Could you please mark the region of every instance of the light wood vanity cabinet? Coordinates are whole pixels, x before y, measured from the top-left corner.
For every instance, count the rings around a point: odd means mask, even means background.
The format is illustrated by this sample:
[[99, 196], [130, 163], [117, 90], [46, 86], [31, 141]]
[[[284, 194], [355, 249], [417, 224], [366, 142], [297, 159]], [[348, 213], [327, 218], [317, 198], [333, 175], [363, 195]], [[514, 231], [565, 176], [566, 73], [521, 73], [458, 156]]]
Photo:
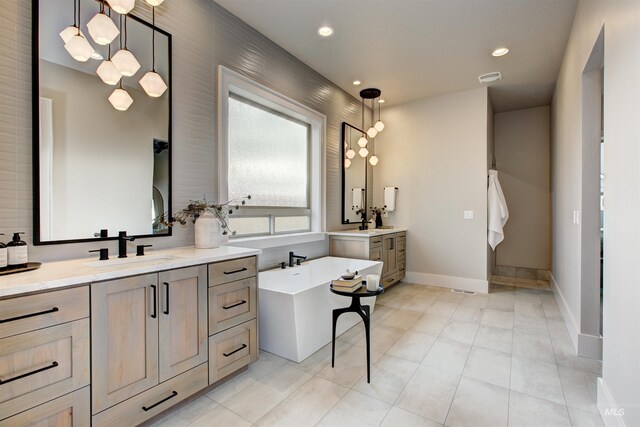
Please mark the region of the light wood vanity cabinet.
[[[89, 294], [88, 285], [66, 290], [0, 300], [0, 421], [0, 425], [65, 425], [70, 420], [77, 421], [76, 425], [88, 425], [89, 412], [88, 405], [81, 405], [85, 395], [88, 400], [89, 368]], [[69, 415], [67, 408], [75, 408], [76, 415]], [[53, 399], [58, 399], [58, 403], [51, 403]], [[69, 400], [70, 394], [77, 397]]]
[[243, 367], [256, 360], [258, 355], [257, 322], [257, 260], [255, 256], [209, 264], [209, 335], [209, 383], [212, 384]]
[[[94, 368], [92, 374], [92, 412], [94, 416], [94, 424], [100, 420], [112, 420], [114, 415], [104, 414], [95, 416], [103, 411], [121, 414], [129, 405], [120, 406], [123, 402], [207, 361], [207, 317], [206, 302], [207, 278], [206, 265], [186, 268], [93, 284], [91, 301], [92, 313], [92, 361]], [[188, 396], [180, 393], [173, 395], [171, 390], [168, 394], [169, 398], [159, 405], [163, 410]], [[150, 407], [160, 400], [145, 400], [142, 406]], [[138, 421], [148, 410], [134, 418]], [[206, 370], [203, 378], [205, 387], [207, 383]], [[153, 393], [149, 393], [147, 397], [158, 397]]]
[[383, 267], [381, 281], [385, 287], [392, 285], [404, 278], [406, 269], [406, 231], [392, 233], [392, 232], [373, 236], [365, 234], [360, 235], [349, 233], [336, 233], [330, 235], [330, 255], [333, 256], [362, 259], [366, 259], [383, 262]]

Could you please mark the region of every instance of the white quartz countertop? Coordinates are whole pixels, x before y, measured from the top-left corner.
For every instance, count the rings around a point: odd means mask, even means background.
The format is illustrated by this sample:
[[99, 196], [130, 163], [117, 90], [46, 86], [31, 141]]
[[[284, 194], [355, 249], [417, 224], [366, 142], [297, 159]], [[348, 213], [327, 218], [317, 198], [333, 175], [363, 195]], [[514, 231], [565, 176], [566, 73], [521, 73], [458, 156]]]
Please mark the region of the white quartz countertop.
[[98, 261], [96, 257], [43, 263], [39, 269], [27, 272], [5, 275], [0, 277], [0, 298], [14, 296], [21, 294], [53, 289], [100, 281], [185, 267], [256, 255], [260, 254], [262, 250], [227, 246], [223, 246], [215, 249], [197, 249], [193, 247], [185, 247], [154, 251], [148, 251], [144, 257], [137, 257], [133, 254], [123, 260], [113, 256], [109, 261]]
[[374, 237], [387, 234], [402, 232], [406, 232], [408, 228], [400, 227], [394, 227], [392, 228], [383, 228], [363, 230], [354, 229], [354, 230], [338, 231], [334, 231], [326, 233], [330, 236], [338, 236], [361, 237]]

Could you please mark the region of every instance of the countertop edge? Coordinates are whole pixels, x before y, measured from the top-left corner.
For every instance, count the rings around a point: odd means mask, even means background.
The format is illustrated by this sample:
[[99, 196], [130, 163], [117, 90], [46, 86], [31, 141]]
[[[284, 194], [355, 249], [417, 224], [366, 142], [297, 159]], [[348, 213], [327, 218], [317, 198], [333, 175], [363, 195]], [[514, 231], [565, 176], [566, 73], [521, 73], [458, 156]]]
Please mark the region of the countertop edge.
[[409, 230], [404, 227], [399, 227], [391, 229], [374, 229], [377, 231], [374, 233], [369, 233], [358, 230], [334, 231], [327, 232], [327, 235], [332, 236], [346, 236], [351, 237], [370, 238], [383, 235], [402, 232], [406, 232]]

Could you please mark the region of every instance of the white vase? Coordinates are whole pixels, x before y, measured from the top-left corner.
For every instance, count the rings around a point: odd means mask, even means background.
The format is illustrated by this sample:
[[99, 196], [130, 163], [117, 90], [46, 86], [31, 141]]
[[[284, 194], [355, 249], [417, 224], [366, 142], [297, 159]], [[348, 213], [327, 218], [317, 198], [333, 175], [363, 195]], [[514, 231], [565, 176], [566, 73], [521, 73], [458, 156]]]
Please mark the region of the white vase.
[[221, 231], [220, 221], [210, 212], [206, 212], [199, 216], [195, 223], [194, 229], [195, 231], [195, 247], [199, 249], [208, 249], [220, 247]]

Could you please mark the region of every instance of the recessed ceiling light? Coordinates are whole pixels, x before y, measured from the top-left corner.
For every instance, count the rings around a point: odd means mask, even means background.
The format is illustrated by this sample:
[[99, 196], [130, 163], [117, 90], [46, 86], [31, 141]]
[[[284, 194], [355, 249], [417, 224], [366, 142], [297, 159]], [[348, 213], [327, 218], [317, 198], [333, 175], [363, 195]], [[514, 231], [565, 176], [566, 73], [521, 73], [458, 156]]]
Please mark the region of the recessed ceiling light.
[[334, 30], [332, 27], [328, 26], [320, 26], [317, 31], [320, 36], [325, 37], [329, 37], [333, 35], [334, 34]]
[[500, 47], [502, 48], [498, 48], [493, 51], [492, 54], [494, 57], [498, 57], [506, 55], [509, 51], [509, 49], [505, 47]]
[[379, 99], [378, 102], [379, 103], [381, 104], [385, 102], [385, 100], [383, 99]]
[[353, 85], [356, 85], [357, 86], [361, 84], [361, 81], [357, 80], [355, 80], [354, 82], [353, 80]]

